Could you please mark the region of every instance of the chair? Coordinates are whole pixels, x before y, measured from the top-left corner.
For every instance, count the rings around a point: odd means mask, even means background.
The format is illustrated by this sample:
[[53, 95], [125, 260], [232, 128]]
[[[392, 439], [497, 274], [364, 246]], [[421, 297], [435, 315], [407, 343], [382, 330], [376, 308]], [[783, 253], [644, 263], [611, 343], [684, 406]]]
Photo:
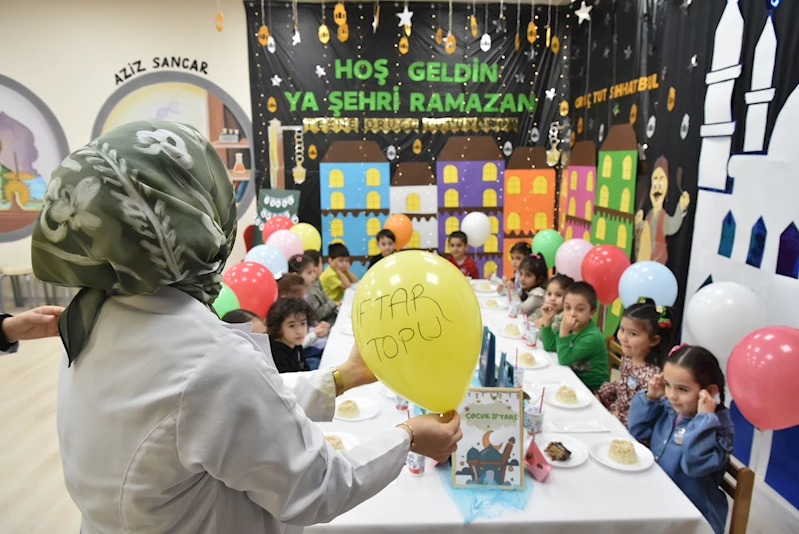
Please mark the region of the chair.
[[606, 345], [608, 353], [609, 373], [609, 378], [613, 368], [620, 368], [622, 360], [622, 348], [614, 336], [609, 336], [606, 340]]
[[730, 525], [730, 534], [745, 534], [749, 517], [755, 477], [754, 472], [735, 458], [731, 457], [726, 469], [725, 475], [721, 485], [722, 490], [732, 498], [733, 502]]

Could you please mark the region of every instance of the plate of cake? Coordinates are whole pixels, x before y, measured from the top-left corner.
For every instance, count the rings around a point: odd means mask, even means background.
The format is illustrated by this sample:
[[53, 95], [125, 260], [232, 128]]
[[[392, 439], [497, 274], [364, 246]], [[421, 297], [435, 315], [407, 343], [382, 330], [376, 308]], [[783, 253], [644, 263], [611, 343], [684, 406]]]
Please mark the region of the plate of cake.
[[598, 462], [613, 469], [630, 472], [644, 471], [651, 467], [654, 462], [654, 457], [651, 451], [631, 437], [624, 438], [610, 437], [595, 442], [590, 448], [590, 455]]
[[371, 399], [360, 397], [347, 399], [336, 399], [336, 405], [335, 418], [344, 421], [349, 421], [353, 422], [366, 420], [375, 417], [380, 411], [379, 406]]
[[348, 433], [335, 431], [337, 432], [325, 432], [325, 438], [333, 447], [336, 451], [348, 451], [359, 445], [360, 441], [354, 436]]
[[514, 339], [522, 339], [522, 328], [516, 323], [510, 323], [508, 324], [498, 324], [496, 327], [496, 333], [500, 336], [505, 338]]
[[567, 385], [563, 384], [557, 387], [547, 388], [544, 399], [550, 405], [561, 408], [572, 409], [578, 409], [590, 406], [592, 400], [592, 396], [582, 391], [573, 388]]
[[479, 293], [489, 293], [497, 291], [497, 286], [493, 284], [486, 280], [477, 280], [472, 282], [472, 285], [475, 291]]
[[565, 468], [571, 468], [579, 466], [586, 462], [589, 457], [589, 451], [585, 444], [575, 438], [563, 435], [542, 433], [535, 436], [535, 440], [540, 449], [545, 455], [550, 464], [554, 467]]
[[484, 309], [489, 310], [503, 310], [508, 308], [508, 303], [507, 298], [499, 297], [497, 298], [481, 299], [481, 305]]
[[542, 353], [535, 355], [529, 351], [521, 351], [518, 355], [518, 365], [523, 368], [533, 370], [547, 367], [550, 363], [548, 357]]

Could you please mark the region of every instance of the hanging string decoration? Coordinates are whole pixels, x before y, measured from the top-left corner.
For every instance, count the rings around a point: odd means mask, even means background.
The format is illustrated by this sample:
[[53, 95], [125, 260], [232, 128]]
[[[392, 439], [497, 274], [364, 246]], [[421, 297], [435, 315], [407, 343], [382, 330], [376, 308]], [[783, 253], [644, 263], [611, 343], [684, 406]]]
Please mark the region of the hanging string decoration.
[[326, 24], [326, 12], [324, 0], [321, 4], [322, 22], [318, 29], [318, 35], [319, 41], [323, 44], [328, 44], [330, 37], [330, 32], [328, 27]]
[[[267, 38], [266, 47], [268, 52], [274, 54], [276, 50], [276, 43], [274, 38], [270, 33]], [[271, 8], [271, 1], [268, 5], [268, 17], [269, 27], [273, 27], [272, 25]], [[262, 0], [262, 6], [264, 5]], [[263, 6], [262, 11], [263, 13]]]
[[448, 28], [448, 35], [445, 42], [445, 51], [449, 54], [455, 53], [456, 48], [456, 39], [452, 31], [452, 23], [453, 9], [452, 0], [449, 0]]
[[375, 4], [375, 8], [372, 26], [373, 30], [373, 33], [376, 33], [377, 29], [379, 25], [380, 12], [380, 8], [379, 1]]
[[473, 0], [472, 5], [472, 13], [470, 17], [470, 27], [471, 33], [473, 38], [477, 38], [478, 34], [478, 29], [479, 31], [476, 15], [476, 0]]
[[217, 11], [215, 15], [215, 27], [218, 32], [222, 32], [224, 28], [224, 16], [221, 11], [220, 0], [217, 0]]
[[299, 32], [298, 19], [298, 11], [297, 0], [292, 0], [292, 14], [294, 33], [292, 37], [292, 46], [296, 46], [296, 45], [301, 43], [301, 37]]
[[521, 7], [520, 0], [517, 0], [517, 7], [516, 24], [515, 47], [516, 51], [519, 51], [521, 47], [520, 26], [521, 11]]
[[346, 8], [342, 2], [338, 2], [334, 9], [334, 20], [338, 26], [337, 37], [340, 42], [346, 42], [350, 36], [349, 27], [347, 21], [348, 20]]
[[490, 35], [488, 32], [488, 19], [489, 21], [488, 12], [488, 3], [486, 3], [484, 9], [485, 7], [485, 14], [484, 25], [485, 33], [482, 35], [480, 43], [480, 49], [484, 52], [488, 52], [490, 49], [492, 44]]
[[266, 46], [270, 37], [270, 33], [268, 28], [265, 23], [265, 12], [264, 0], [261, 0], [260, 9], [261, 25], [258, 31], [257, 37], [258, 41], [261, 46]]
[[534, 21], [535, 19], [535, 2], [533, 1], [531, 5], [531, 20], [528, 24], [527, 31], [527, 39], [530, 44], [533, 44], [538, 38], [538, 30], [537, 26]]

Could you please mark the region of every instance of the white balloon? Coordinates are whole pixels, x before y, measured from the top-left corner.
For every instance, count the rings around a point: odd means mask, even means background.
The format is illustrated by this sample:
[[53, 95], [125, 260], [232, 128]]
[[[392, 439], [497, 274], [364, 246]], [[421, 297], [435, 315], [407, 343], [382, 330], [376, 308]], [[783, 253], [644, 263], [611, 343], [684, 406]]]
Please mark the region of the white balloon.
[[467, 236], [469, 245], [473, 247], [480, 247], [486, 242], [491, 234], [491, 225], [488, 216], [481, 212], [472, 212], [465, 216], [461, 223], [461, 229]]
[[704, 347], [714, 354], [725, 372], [730, 354], [737, 343], [744, 337], [754, 331], [767, 326], [767, 314], [765, 304], [753, 291], [742, 285], [732, 282], [716, 282], [701, 288], [690, 300], [685, 309], [685, 324], [696, 344]]

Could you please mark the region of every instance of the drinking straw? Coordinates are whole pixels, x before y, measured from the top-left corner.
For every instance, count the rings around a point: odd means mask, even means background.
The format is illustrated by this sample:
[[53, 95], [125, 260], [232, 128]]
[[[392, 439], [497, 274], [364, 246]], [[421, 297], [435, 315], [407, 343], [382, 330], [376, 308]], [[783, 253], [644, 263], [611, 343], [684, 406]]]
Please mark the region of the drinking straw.
[[542, 392], [539, 409], [539, 414], [542, 413], [544, 397], [546, 388], [544, 387], [542, 388]]
[[518, 368], [518, 348], [516, 348], [515, 363], [515, 367]]

